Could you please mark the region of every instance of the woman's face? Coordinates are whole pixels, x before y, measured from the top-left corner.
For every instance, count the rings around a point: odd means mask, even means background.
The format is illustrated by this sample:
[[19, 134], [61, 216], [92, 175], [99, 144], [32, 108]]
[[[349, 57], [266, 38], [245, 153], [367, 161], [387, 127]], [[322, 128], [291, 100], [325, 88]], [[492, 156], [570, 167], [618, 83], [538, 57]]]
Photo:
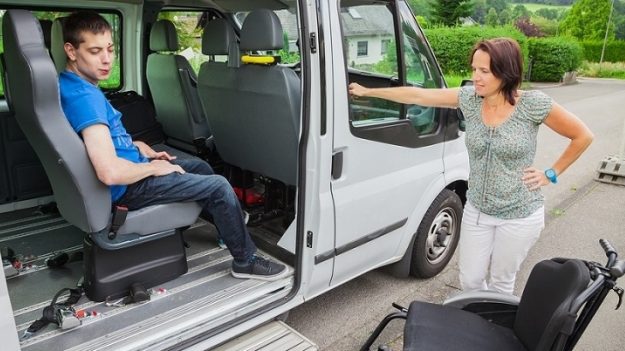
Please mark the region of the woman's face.
[[492, 72], [490, 68], [490, 54], [478, 49], [475, 52], [472, 59], [472, 78], [476, 92], [479, 96], [486, 97], [495, 95], [499, 93], [502, 84], [502, 80], [496, 77]]

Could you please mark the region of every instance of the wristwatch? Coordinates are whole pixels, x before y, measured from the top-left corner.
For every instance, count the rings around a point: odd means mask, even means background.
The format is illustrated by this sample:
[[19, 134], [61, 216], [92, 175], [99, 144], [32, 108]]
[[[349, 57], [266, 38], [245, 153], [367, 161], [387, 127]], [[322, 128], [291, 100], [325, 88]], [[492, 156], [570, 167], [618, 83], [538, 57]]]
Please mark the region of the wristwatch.
[[557, 175], [554, 169], [552, 168], [550, 168], [544, 171], [545, 175], [551, 183], [556, 184], [557, 182]]

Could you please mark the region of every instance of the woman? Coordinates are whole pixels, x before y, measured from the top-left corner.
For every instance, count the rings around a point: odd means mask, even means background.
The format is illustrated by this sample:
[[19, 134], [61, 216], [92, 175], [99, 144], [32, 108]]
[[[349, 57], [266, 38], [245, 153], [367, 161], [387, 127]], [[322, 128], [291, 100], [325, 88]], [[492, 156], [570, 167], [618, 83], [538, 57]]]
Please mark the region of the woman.
[[[350, 95], [357, 97], [376, 97], [401, 103], [440, 107], [460, 108], [466, 119], [466, 141], [470, 164], [469, 189], [461, 228], [459, 265], [461, 286], [464, 290], [487, 289], [512, 294], [517, 271], [544, 227], [544, 199], [539, 188], [557, 182], [557, 178], [583, 153], [593, 139], [592, 133], [578, 118], [540, 91], [520, 91], [523, 64], [520, 47], [516, 41], [506, 38], [481, 41], [474, 48], [471, 55], [472, 78], [474, 85], [451, 89], [424, 89], [413, 87], [367, 88], [355, 83], [349, 85]], [[536, 139], [538, 128], [542, 123], [561, 135], [570, 139], [568, 146], [550, 168], [544, 171], [532, 166], [536, 150]], [[490, 267], [490, 278], [486, 279]]]

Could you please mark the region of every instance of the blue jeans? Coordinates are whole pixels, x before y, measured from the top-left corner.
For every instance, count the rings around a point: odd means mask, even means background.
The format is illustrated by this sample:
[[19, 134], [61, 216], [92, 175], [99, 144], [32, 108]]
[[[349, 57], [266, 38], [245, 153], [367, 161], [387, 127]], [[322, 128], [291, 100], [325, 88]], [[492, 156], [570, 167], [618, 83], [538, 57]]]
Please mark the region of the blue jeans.
[[242, 212], [239, 202], [230, 184], [224, 177], [215, 174], [209, 164], [198, 159], [182, 159], [170, 161], [179, 165], [188, 173], [182, 174], [176, 172], [163, 176], [151, 176], [128, 186], [124, 195], [115, 203], [126, 206], [130, 211], [153, 205], [176, 202], [197, 201], [202, 207], [202, 217], [208, 218], [212, 217], [219, 233], [235, 260], [239, 262], [246, 262], [256, 253], [256, 247], [247, 230], [243, 219]]

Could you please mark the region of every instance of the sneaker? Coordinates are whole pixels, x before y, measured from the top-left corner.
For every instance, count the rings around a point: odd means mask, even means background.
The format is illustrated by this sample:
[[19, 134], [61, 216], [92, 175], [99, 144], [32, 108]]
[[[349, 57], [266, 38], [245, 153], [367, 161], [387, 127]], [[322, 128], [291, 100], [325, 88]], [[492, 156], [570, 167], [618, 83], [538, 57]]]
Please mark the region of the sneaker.
[[249, 221], [250, 216], [248, 212], [244, 210], [243, 209], [243, 214], [244, 224], [246, 224], [247, 225]]
[[251, 260], [247, 264], [243, 265], [239, 264], [234, 260], [232, 264], [232, 275], [236, 278], [250, 278], [269, 281], [273, 281], [285, 277], [288, 271], [285, 265], [271, 261], [259, 256], [253, 256]]

